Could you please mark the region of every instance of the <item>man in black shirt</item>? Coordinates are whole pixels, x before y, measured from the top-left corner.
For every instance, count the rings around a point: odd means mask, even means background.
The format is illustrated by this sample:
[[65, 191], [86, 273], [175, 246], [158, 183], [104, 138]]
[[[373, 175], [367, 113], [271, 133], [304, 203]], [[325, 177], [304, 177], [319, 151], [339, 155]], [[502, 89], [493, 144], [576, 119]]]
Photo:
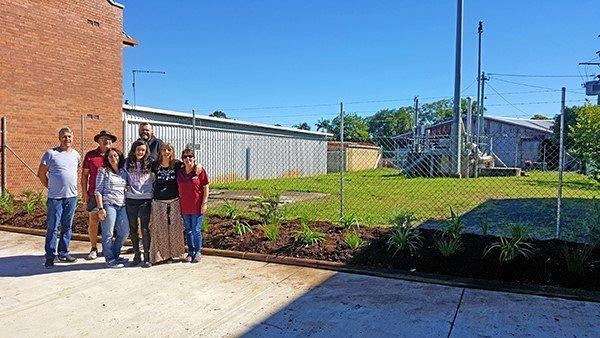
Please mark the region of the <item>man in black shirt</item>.
[[154, 136], [153, 130], [151, 124], [148, 122], [142, 122], [139, 127], [139, 135], [140, 139], [148, 143], [149, 147], [149, 157], [152, 162], [157, 161], [159, 152], [162, 145], [163, 141]]

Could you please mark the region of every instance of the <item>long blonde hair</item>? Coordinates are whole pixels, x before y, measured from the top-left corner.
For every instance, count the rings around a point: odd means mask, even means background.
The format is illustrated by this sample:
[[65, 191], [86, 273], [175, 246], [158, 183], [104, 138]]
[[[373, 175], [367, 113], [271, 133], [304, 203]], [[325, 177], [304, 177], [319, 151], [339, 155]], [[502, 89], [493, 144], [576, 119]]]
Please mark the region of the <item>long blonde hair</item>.
[[160, 148], [159, 150], [158, 157], [158, 164], [162, 166], [163, 160], [163, 149], [165, 149], [169, 148], [171, 151], [169, 158], [169, 167], [172, 168], [176, 162], [175, 151], [174, 147], [172, 144], [168, 143], [163, 143]]

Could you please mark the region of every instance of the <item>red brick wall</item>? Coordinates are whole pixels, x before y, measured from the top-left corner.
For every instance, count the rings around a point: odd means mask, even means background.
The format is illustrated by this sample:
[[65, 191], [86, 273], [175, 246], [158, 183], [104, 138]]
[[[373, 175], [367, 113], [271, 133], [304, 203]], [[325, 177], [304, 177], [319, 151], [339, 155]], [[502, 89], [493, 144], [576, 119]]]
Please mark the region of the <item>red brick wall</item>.
[[[58, 145], [57, 131], [64, 126], [69, 126], [74, 132], [74, 146], [80, 153], [82, 148], [81, 115], [85, 116], [85, 132], [83, 147], [85, 151], [94, 147], [93, 136], [101, 129], [109, 130], [122, 140], [122, 24], [123, 10], [105, 0], [0, 0], [0, 116], [6, 116], [8, 125], [7, 144], [35, 172], [45, 149]], [[17, 194], [24, 189], [42, 190], [42, 186], [37, 179], [13, 153], [7, 151], [8, 175], [8, 190]], [[99, 118], [95, 119], [88, 118], [88, 113]], [[121, 141], [116, 146], [122, 148]]]

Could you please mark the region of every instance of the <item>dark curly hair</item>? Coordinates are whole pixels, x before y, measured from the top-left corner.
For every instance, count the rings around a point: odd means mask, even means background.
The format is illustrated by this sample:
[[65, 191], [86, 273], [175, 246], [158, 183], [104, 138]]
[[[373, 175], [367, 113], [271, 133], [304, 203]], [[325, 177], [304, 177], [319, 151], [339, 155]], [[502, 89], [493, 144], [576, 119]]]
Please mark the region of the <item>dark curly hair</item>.
[[151, 159], [149, 158], [150, 150], [148, 143], [141, 139], [134, 142], [131, 147], [127, 157], [126, 163], [127, 165], [126, 169], [128, 172], [132, 172], [136, 170], [136, 164], [137, 160], [136, 155], [136, 148], [142, 145], [146, 147], [146, 152], [140, 161], [141, 165], [141, 171], [144, 175], [151, 171]]
[[125, 162], [125, 160], [124, 156], [122, 152], [115, 148], [111, 148], [107, 151], [106, 151], [103, 157], [103, 167], [107, 170], [113, 171], [116, 175], [119, 172], [114, 172], [114, 171], [111, 165], [110, 166], [109, 157], [110, 153], [113, 152], [117, 153], [119, 157], [118, 166], [119, 171], [124, 166]]

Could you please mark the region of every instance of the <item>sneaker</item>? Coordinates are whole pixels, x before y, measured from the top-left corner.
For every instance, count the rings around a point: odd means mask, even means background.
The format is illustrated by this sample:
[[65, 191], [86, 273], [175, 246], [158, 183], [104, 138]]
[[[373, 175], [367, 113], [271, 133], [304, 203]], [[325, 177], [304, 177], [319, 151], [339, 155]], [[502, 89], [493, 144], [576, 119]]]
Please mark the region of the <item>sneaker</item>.
[[119, 262], [115, 259], [116, 260], [112, 260], [106, 263], [108, 268], [123, 268], [124, 266], [124, 264], [120, 262]]
[[193, 263], [200, 263], [201, 261], [201, 256], [202, 255], [199, 254], [195, 255], [195, 256], [192, 262]]
[[46, 258], [44, 265], [46, 269], [50, 269], [54, 267], [54, 258]]
[[121, 263], [125, 265], [129, 263], [129, 259], [127, 258], [121, 257], [119, 257], [116, 259], [118, 263]]
[[142, 263], [142, 268], [147, 268], [152, 267], [152, 263], [151, 263], [148, 261], [144, 261], [143, 265]]
[[167, 263], [165, 264], [170, 264], [174, 263], [174, 259], [172, 258], [168, 258], [165, 262]]
[[77, 261], [77, 258], [74, 257], [69, 254], [67, 254], [67, 255], [63, 257], [59, 256], [59, 261], [65, 263], [73, 263]]
[[185, 259], [185, 262], [190, 263], [192, 262], [193, 258], [191, 255], [187, 255]]
[[88, 260], [95, 260], [98, 256], [97, 250], [98, 249], [95, 248], [91, 249], [89, 254], [88, 255], [85, 259]]
[[136, 266], [140, 264], [141, 262], [141, 255], [138, 251], [138, 253], [135, 253], [132, 263], [132, 265]]

